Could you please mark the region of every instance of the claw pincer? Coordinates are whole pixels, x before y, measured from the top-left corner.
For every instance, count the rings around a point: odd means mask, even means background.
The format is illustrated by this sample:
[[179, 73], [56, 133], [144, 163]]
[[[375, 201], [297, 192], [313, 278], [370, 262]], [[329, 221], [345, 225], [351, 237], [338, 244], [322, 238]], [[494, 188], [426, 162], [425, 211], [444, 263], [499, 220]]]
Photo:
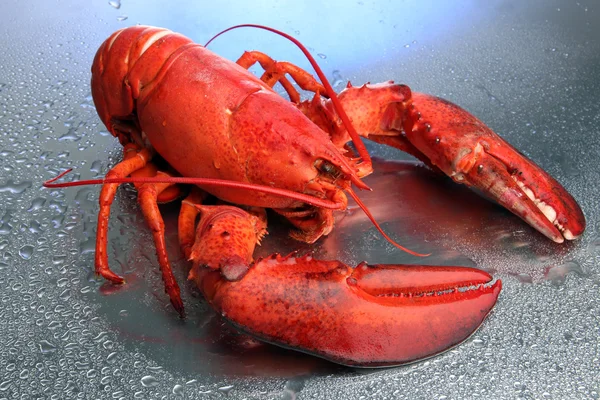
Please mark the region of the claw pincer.
[[[227, 260], [233, 260], [235, 273], [228, 272], [232, 266], [223, 263], [217, 268], [193, 257], [202, 253], [192, 251], [193, 268], [190, 275], [214, 309], [237, 328], [264, 341], [312, 354], [345, 365], [371, 367], [397, 365], [415, 361], [438, 354], [462, 342], [476, 330], [496, 303], [501, 287], [500, 280], [490, 285], [492, 277], [484, 271], [463, 267], [437, 267], [414, 265], [369, 265], [364, 262], [354, 269], [339, 261], [321, 261], [308, 256], [301, 257], [273, 255], [241, 267], [238, 261], [250, 259], [253, 246], [239, 246], [241, 253], [234, 256], [228, 252]], [[212, 249], [218, 253], [231, 251], [228, 235], [222, 235], [223, 231], [240, 238], [253, 229], [252, 215], [232, 214], [220, 214], [228, 220], [217, 222], [212, 215], [212, 227], [199, 234], [196, 243], [206, 243], [209, 236]], [[245, 217], [250, 223], [239, 223]]]
[[[585, 218], [581, 209], [575, 200], [565, 188], [545, 171], [517, 150], [469, 112], [450, 102], [434, 96], [411, 91], [407, 86], [391, 82], [355, 87], [349, 86], [339, 94], [339, 98], [357, 130], [363, 136], [380, 143], [393, 146], [416, 157], [434, 169], [441, 171], [456, 181], [477, 189], [524, 220], [545, 236], [558, 243], [578, 238], [585, 229]], [[313, 104], [303, 104], [309, 117], [317, 123], [326, 115], [335, 114], [329, 100]], [[332, 141], [343, 143], [349, 139], [340, 123], [332, 132]]]

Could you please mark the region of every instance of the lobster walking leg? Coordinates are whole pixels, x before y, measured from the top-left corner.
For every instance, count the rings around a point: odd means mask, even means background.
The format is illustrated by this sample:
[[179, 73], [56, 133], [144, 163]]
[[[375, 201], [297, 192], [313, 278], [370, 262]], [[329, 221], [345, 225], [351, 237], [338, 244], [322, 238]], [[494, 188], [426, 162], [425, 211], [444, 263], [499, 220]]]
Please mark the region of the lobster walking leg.
[[[170, 185], [158, 194], [157, 201], [160, 204], [168, 203], [180, 198], [182, 194], [182, 190], [179, 185]], [[159, 169], [154, 162], [148, 163], [142, 168], [132, 172], [129, 176], [135, 178], [156, 177], [159, 171]], [[131, 158], [136, 157], [139, 150], [136, 145], [129, 144], [124, 147], [124, 160]], [[142, 185], [134, 182], [134, 186], [138, 189]], [[169, 171], [168, 175], [171, 176], [173, 173]]]
[[285, 76], [285, 74], [289, 74], [303, 90], [318, 93], [324, 93], [326, 92], [323, 86], [315, 80], [313, 76], [304, 70], [288, 62], [279, 62], [274, 60], [266, 54], [258, 51], [247, 51], [237, 60], [237, 64], [247, 69], [258, 62], [265, 71], [260, 79], [272, 88], [278, 82], [280, 82], [288, 94], [292, 103], [300, 104], [300, 95]]
[[[141, 185], [138, 189], [138, 201], [141, 207], [144, 217], [152, 232], [155, 246], [163, 281], [165, 286], [165, 291], [168, 295], [173, 306], [180, 315], [184, 316], [184, 309], [180, 294], [180, 290], [176, 280], [172, 272], [172, 268], [169, 261], [166, 248], [165, 237], [165, 228], [163, 219], [158, 207], [157, 199], [160, 193], [172, 185], [172, 183], [148, 183]], [[157, 177], [164, 177], [168, 176], [166, 173], [158, 172]]]
[[188, 195], [182, 202], [178, 220], [178, 236], [181, 250], [187, 260], [189, 259], [195, 238], [196, 219], [200, 211], [196, 205], [201, 205], [206, 196], [204, 192], [201, 192], [199, 188], [194, 187]]
[[[138, 200], [146, 221], [151, 229], [165, 287], [165, 291], [169, 296], [171, 302], [180, 315], [183, 315], [183, 306], [178, 285], [173, 275], [169, 260], [167, 255], [164, 234], [164, 223], [158, 207], [158, 197], [168, 189], [173, 187], [173, 183], [145, 183], [136, 185], [138, 192]], [[115, 196], [119, 184], [111, 183], [103, 184], [100, 196], [100, 210], [98, 218], [96, 245], [95, 265], [96, 273], [100, 275], [114, 283], [124, 283], [125, 279], [111, 271], [108, 265], [107, 246], [107, 237], [110, 208]], [[149, 149], [139, 150], [135, 144], [130, 143], [125, 146], [125, 159], [114, 167], [106, 174], [106, 178], [118, 178], [151, 174], [158, 177], [169, 177], [170, 175], [157, 171], [150, 161], [153, 155]], [[179, 192], [176, 190], [163, 197], [163, 200], [169, 200]]]
[[[106, 279], [114, 283], [123, 283], [124, 279], [110, 270], [108, 263], [107, 247], [108, 235], [108, 226], [110, 215], [110, 208], [115, 197], [118, 184], [103, 184], [99, 197], [100, 208], [98, 216], [98, 221], [96, 241], [95, 266], [96, 273], [102, 276]], [[147, 149], [142, 149], [133, 157], [127, 159], [117, 164], [106, 174], [105, 178], [115, 178], [126, 177], [135, 171], [144, 168], [151, 159], [152, 155], [151, 151]]]

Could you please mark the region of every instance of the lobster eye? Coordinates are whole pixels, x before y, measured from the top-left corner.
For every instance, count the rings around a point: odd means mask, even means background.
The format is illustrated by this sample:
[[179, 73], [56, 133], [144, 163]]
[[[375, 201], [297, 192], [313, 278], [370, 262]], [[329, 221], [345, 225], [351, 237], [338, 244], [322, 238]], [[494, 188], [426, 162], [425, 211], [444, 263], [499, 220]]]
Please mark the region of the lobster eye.
[[341, 171], [334, 165], [328, 161], [326, 160], [321, 160], [323, 159], [317, 161], [316, 166], [319, 172], [320, 172], [324, 175], [326, 175], [336, 179], [341, 175]]

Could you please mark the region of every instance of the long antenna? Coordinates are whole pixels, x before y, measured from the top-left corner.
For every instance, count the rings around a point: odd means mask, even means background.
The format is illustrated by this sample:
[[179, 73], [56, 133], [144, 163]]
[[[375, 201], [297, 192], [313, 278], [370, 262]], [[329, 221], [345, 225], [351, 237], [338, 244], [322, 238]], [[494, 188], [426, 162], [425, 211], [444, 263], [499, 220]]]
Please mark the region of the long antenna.
[[99, 184], [116, 183], [120, 184], [125, 183], [174, 183], [236, 188], [253, 190], [268, 194], [276, 195], [296, 200], [319, 207], [336, 210], [340, 210], [344, 208], [344, 204], [335, 202], [325, 199], [319, 198], [294, 191], [256, 184], [218, 179], [204, 178], [178, 177], [147, 177], [125, 178], [107, 178], [75, 181], [59, 183], [55, 182], [73, 170], [68, 169], [57, 176], [44, 182], [43, 186], [47, 188], [58, 188]]

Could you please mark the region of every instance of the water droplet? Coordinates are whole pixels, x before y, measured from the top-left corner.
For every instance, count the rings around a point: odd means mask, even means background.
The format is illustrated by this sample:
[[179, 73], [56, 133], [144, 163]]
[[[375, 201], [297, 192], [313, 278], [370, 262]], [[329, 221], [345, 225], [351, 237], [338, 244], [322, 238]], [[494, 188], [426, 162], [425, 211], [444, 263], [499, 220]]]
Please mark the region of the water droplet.
[[107, 361], [109, 364], [113, 364], [116, 361], [118, 353], [116, 352], [111, 352], [107, 357]]
[[30, 208], [26, 211], [30, 212], [38, 210], [43, 206], [46, 200], [45, 198], [39, 197], [34, 199], [33, 198]]
[[141, 378], [141, 382], [144, 387], [155, 387], [159, 385], [159, 381], [154, 377], [150, 375], [149, 375]]
[[6, 391], [12, 384], [13, 383], [9, 380], [8, 380], [0, 383], [0, 391]]
[[40, 350], [42, 354], [48, 354], [52, 353], [56, 351], [56, 347], [52, 344], [49, 342], [45, 340], [43, 340], [39, 342]]
[[24, 245], [26, 246], [22, 246], [19, 250], [19, 254], [23, 259], [28, 260], [31, 258], [34, 248], [33, 246], [29, 245]]
[[59, 298], [64, 301], [67, 301], [71, 296], [71, 290], [69, 289], [65, 289], [59, 296]]
[[102, 169], [102, 162], [99, 160], [97, 160], [93, 162], [90, 168], [90, 171], [93, 172], [100, 173]]
[[112, 0], [108, 2], [108, 4], [116, 9], [120, 9], [121, 5], [121, 4], [120, 0], [115, 0], [117, 1]]
[[60, 141], [78, 141], [82, 139], [82, 137], [77, 134], [76, 129], [77, 128], [69, 128], [69, 130], [64, 134], [57, 139]]
[[226, 385], [228, 386], [223, 386], [218, 388], [218, 390], [219, 392], [225, 394], [223, 395], [228, 395], [230, 392], [234, 387], [234, 385]]
[[519, 273], [521, 274], [516, 274], [517, 279], [521, 282], [524, 283], [533, 283], [533, 279], [532, 279], [531, 275], [524, 273]]
[[183, 397], [184, 395], [184, 387], [181, 385], [178, 384], [174, 386], [172, 390], [172, 393], [179, 397]]
[[339, 86], [344, 84], [344, 81], [339, 70], [334, 70], [332, 73], [332, 77], [331, 81], [333, 82], [332, 86], [335, 87]]
[[124, 21], [128, 19], [128, 17], [124, 15], [120, 16], [118, 16], [117, 19], [117, 21]]
[[23, 192], [32, 185], [30, 181], [25, 181], [21, 183], [14, 183], [14, 181], [9, 179], [5, 184], [0, 184], [0, 193], [7, 192], [9, 192], [13, 194], [20, 194]]
[[327, 57], [326, 55], [322, 53], [318, 53], [317, 55], [322, 59], [326, 59]]

